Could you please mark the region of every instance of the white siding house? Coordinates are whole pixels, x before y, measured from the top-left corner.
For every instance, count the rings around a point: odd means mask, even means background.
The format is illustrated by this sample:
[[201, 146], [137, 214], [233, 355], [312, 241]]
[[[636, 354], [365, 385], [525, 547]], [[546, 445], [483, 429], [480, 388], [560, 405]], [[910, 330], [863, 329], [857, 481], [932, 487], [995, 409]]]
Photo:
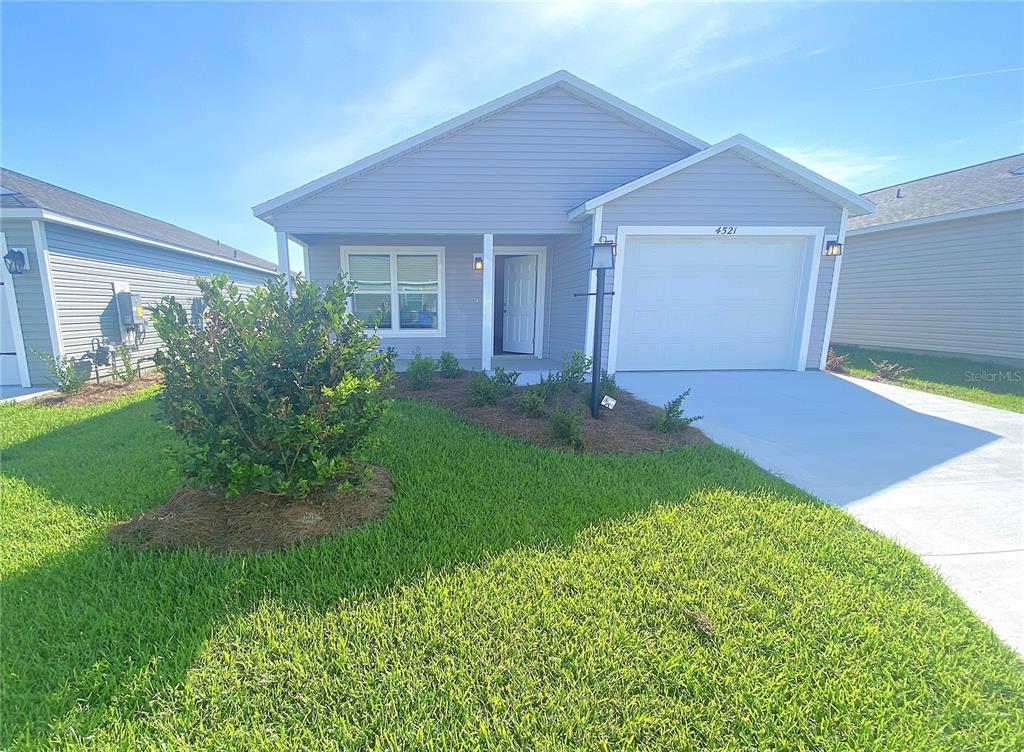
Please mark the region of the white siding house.
[[254, 213], [276, 229], [282, 266], [288, 239], [303, 245], [309, 277], [323, 284], [346, 272], [357, 284], [352, 307], [368, 319], [383, 306], [387, 311], [381, 336], [407, 358], [416, 348], [432, 355], [447, 350], [486, 369], [505, 356], [558, 360], [564, 353], [593, 347], [593, 297], [579, 296], [595, 288], [590, 246], [604, 235], [617, 241], [616, 271], [609, 279], [602, 352], [610, 371], [734, 368], [820, 369], [837, 266], [822, 254], [825, 242], [843, 237], [847, 217], [871, 212], [872, 203], [741, 135], [711, 145], [563, 71], [552, 75], [254, 208]]
[[1018, 155], [864, 194], [879, 205], [878, 215], [850, 222], [831, 338], [836, 343], [902, 351], [923, 352], [1024, 364], [1024, 155]]
[[[0, 356], [0, 392], [9, 393], [19, 388], [51, 386], [45, 363], [36, 353], [50, 353], [79, 359], [98, 343], [119, 344], [126, 336], [118, 313], [116, 290], [137, 294], [144, 307], [172, 294], [187, 305], [199, 294], [195, 278], [219, 273], [228, 275], [245, 291], [276, 274], [276, 265], [179, 227], [5, 169], [0, 172], [0, 257], [14, 251], [26, 260], [23, 272], [12, 276], [4, 265], [0, 288], [4, 298], [0, 310], [4, 340]], [[156, 334], [150, 326], [142, 338], [130, 338], [136, 357], [146, 363], [160, 345]], [[102, 377], [109, 371], [103, 366], [96, 371]]]

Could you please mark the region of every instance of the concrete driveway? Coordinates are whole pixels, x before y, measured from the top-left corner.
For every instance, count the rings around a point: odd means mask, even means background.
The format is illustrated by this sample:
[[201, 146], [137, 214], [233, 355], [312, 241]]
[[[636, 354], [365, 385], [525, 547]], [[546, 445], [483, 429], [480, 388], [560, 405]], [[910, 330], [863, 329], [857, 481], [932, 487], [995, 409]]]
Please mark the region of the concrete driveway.
[[688, 387], [693, 390], [685, 405], [687, 413], [707, 416], [697, 424], [715, 441], [737, 449], [767, 469], [824, 500], [843, 507], [862, 522], [920, 555], [1021, 656], [1024, 650], [1024, 415], [892, 386], [817, 372], [663, 372], [617, 374], [618, 385], [659, 406]]

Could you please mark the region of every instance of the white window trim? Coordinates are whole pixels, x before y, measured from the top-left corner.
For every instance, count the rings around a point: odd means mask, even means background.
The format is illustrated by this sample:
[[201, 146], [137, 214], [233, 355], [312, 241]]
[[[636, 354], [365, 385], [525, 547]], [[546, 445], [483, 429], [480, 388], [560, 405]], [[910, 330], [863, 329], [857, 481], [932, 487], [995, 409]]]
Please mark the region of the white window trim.
[[[31, 382], [28, 367], [26, 350], [17, 303], [17, 295], [14, 281], [12, 275], [8, 272], [5, 264], [0, 264], [0, 277], [6, 292], [5, 296], [8, 309], [0, 314], [7, 316], [12, 329], [21, 387], [31, 387]], [[0, 256], [7, 255], [8, 249], [5, 233], [0, 232]]]
[[[349, 254], [362, 254], [389, 255], [394, 286], [391, 291], [392, 309], [392, 328], [379, 328], [376, 333], [383, 339], [426, 338], [446, 338], [446, 297], [445, 246], [360, 245], [362, 246], [340, 246], [342, 271], [348, 274], [349, 268]], [[434, 330], [413, 329], [405, 330], [399, 329], [399, 315], [397, 303], [398, 289], [397, 280], [397, 255], [425, 255], [436, 256], [438, 260], [438, 328]]]
[[[781, 236], [804, 237], [806, 241], [803, 284], [800, 293], [804, 306], [803, 316], [797, 315], [798, 329], [792, 370], [802, 371], [806, 369], [820, 261], [825, 231], [824, 227], [794, 226], [767, 227], [762, 226], [737, 226], [732, 236]], [[617, 255], [614, 273], [614, 289], [616, 293], [612, 298], [612, 310], [609, 337], [609, 353], [607, 369], [612, 374], [616, 373], [621, 312], [624, 269], [628, 256], [626, 243], [629, 236], [659, 235], [674, 236], [709, 236], [718, 235], [719, 226], [619, 226], [617, 232]]]
[[[537, 257], [537, 270], [535, 300], [535, 320], [533, 356], [543, 358], [546, 299], [547, 275], [547, 246], [495, 246], [493, 251], [494, 257], [501, 256], [532, 255]], [[494, 336], [490, 342], [490, 354], [493, 359]], [[492, 262], [491, 269], [492, 280], [496, 270], [495, 266]], [[495, 290], [494, 295], [500, 294], [504, 297], [504, 290]], [[490, 308], [492, 320], [494, 316], [494, 305]]]

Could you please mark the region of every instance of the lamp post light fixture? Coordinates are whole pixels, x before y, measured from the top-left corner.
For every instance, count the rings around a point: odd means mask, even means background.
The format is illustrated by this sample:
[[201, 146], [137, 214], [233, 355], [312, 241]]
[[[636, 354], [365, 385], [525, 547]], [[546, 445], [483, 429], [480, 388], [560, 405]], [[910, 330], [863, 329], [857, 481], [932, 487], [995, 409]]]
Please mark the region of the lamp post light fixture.
[[839, 256], [842, 254], [843, 244], [836, 240], [828, 240], [825, 244], [822, 256], [831, 257]]
[[18, 275], [23, 274], [25, 267], [25, 256], [23, 252], [10, 248], [3, 258], [6, 268], [11, 275]]

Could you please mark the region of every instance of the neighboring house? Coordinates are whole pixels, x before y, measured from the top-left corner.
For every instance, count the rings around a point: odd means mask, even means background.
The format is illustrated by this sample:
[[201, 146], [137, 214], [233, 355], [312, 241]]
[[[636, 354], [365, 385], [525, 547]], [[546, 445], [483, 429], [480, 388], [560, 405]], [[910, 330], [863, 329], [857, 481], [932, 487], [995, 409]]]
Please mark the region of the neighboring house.
[[276, 265], [185, 229], [4, 169], [0, 169], [0, 256], [24, 259], [24, 272], [12, 275], [2, 264], [0, 313], [2, 386], [42, 387], [50, 384], [45, 364], [33, 351], [66, 355], [77, 359], [93, 348], [94, 341], [116, 344], [128, 340], [139, 358], [150, 359], [159, 344], [155, 331], [126, 295], [137, 294], [134, 303], [147, 306], [170, 294], [190, 305], [198, 292], [195, 277], [225, 273], [245, 288], [257, 285], [276, 273]]
[[713, 146], [565, 72], [561, 71], [254, 208], [254, 213], [277, 230], [280, 265], [286, 266], [288, 239], [303, 245], [308, 277], [325, 284], [345, 270], [356, 283], [353, 310], [368, 321], [385, 305], [382, 337], [405, 358], [417, 348], [432, 356], [448, 349], [464, 361], [487, 369], [505, 353], [557, 359], [575, 349], [591, 350], [593, 297], [576, 297], [596, 285], [591, 268], [591, 244], [605, 235], [617, 241], [617, 266], [610, 277], [604, 346], [609, 370], [822, 368], [836, 269], [834, 258], [821, 255], [825, 241], [843, 237], [847, 217], [872, 211], [869, 201], [739, 134]]
[[1024, 363], [1024, 153], [929, 177], [863, 194], [879, 207], [873, 215], [850, 220], [831, 340], [836, 343]]

